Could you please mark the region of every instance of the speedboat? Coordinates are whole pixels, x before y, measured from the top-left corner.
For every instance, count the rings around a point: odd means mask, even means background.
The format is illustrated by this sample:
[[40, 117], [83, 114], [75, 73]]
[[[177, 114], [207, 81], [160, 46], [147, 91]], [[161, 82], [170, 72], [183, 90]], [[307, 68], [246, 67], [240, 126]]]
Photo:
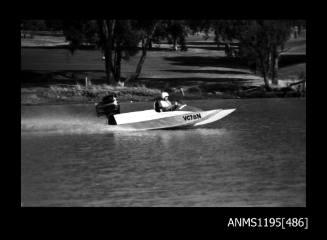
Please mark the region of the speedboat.
[[174, 111], [164, 112], [157, 112], [151, 109], [151, 110], [140, 111], [134, 112], [124, 113], [113, 115], [118, 126], [128, 129], [143, 130], [164, 129], [185, 128], [196, 127], [211, 123], [217, 121], [235, 111], [235, 109], [218, 109], [206, 111], [190, 111], [179, 109]]
[[107, 116], [109, 125], [116, 125], [120, 128], [132, 130], [146, 130], [165, 129], [169, 129], [190, 128], [202, 126], [219, 120], [236, 110], [237, 109], [217, 109], [205, 111], [198, 108], [192, 107], [185, 104], [181, 104], [173, 111], [162, 112], [158, 112], [154, 109], [124, 113], [120, 113], [120, 111], [117, 111], [117, 107], [113, 106], [112, 103], [100, 103], [96, 105], [96, 109], [98, 116], [105, 115]]

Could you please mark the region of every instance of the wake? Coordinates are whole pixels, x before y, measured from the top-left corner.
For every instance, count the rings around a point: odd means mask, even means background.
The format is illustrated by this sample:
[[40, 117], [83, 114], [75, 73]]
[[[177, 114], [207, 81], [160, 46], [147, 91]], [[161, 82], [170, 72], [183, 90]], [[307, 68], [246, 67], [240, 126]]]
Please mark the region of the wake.
[[106, 125], [105, 119], [101, 119], [100, 121], [92, 120], [86, 118], [84, 119], [56, 118], [48, 118], [45, 117], [41, 118], [37, 118], [21, 119], [21, 133], [24, 134], [87, 134], [104, 133], [112, 131], [111, 126]]
[[64, 106], [41, 106], [31, 107], [31, 106], [22, 108], [21, 121], [21, 136], [32, 135], [49, 135], [94, 134], [100, 134], [113, 133], [121, 135], [136, 136], [154, 136], [158, 135], [164, 137], [191, 135], [207, 136], [212, 135], [217, 136], [226, 134], [225, 133], [224, 129], [202, 128], [175, 130], [152, 130], [148, 131], [140, 130], [126, 129], [116, 126], [108, 125], [106, 117], [96, 117], [95, 114], [93, 105], [82, 105]]
[[179, 136], [187, 134], [204, 135], [221, 135], [225, 134], [226, 129], [217, 129], [197, 128], [193, 129], [173, 130], [150, 130], [146, 131], [138, 130], [125, 129], [118, 126], [107, 125], [106, 119], [102, 118], [76, 118], [62, 117], [62, 116], [57, 118], [49, 117], [38, 117], [25, 119], [21, 119], [21, 135], [56, 135], [79, 134], [104, 134], [112, 132], [118, 132], [122, 134], [126, 134], [136, 136], [152, 135], [156, 135], [167, 136], [165, 135]]
[[95, 116], [95, 113], [92, 105], [87, 106], [83, 105], [64, 106], [50, 106], [26, 107], [22, 109], [21, 120], [21, 135], [42, 134], [101, 134], [115, 130], [114, 126], [108, 126], [106, 118], [99, 118]]

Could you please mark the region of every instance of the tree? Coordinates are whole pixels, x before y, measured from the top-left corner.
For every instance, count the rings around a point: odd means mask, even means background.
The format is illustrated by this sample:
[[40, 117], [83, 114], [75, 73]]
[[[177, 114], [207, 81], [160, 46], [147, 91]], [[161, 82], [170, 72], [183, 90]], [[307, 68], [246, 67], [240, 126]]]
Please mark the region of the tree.
[[267, 30], [267, 34], [269, 34], [271, 44], [271, 48], [270, 71], [270, 75], [272, 82], [272, 84], [278, 85], [278, 67], [279, 61], [281, 54], [285, 51], [285, 44], [288, 39], [289, 39], [291, 31], [291, 26], [289, 21], [284, 21], [278, 20], [280, 21], [266, 21], [265, 23], [265, 27]]
[[213, 22], [213, 26], [215, 35], [215, 40], [217, 44], [217, 46], [224, 45], [225, 47], [225, 54], [229, 57], [235, 57], [236, 55], [235, 49], [232, 45], [235, 41], [237, 38], [238, 33], [239, 35], [239, 21], [237, 20], [217, 20]]
[[185, 22], [190, 30], [191, 30], [192, 34], [198, 33], [202, 32], [207, 33], [211, 30], [212, 26], [213, 20], [205, 20], [191, 19], [187, 19], [189, 20], [185, 20]]
[[41, 31], [45, 30], [47, 29], [46, 25], [45, 20], [21, 20], [22, 30]]
[[62, 30], [62, 20], [45, 20], [45, 24], [48, 30], [54, 31], [58, 31]]
[[218, 49], [222, 45], [226, 46], [224, 49], [227, 57], [232, 57], [236, 55], [235, 49], [232, 47], [232, 43], [234, 43], [239, 30], [238, 28], [239, 20], [188, 20], [187, 23], [189, 27], [192, 31], [194, 33], [200, 32], [204, 32], [205, 34], [204, 38], [207, 39], [209, 38], [209, 33], [213, 31], [215, 35], [214, 41], [216, 42]]
[[105, 61], [105, 66], [106, 76], [108, 84], [110, 84], [114, 83], [116, 79], [114, 77], [114, 67], [112, 61], [113, 61], [112, 57], [113, 43], [113, 37], [116, 20], [98, 20], [99, 30], [99, 34], [100, 38], [98, 42], [99, 45], [102, 49], [104, 53]]
[[[238, 56], [243, 58], [251, 65], [255, 66], [256, 69], [260, 71], [263, 77], [266, 88], [270, 90], [269, 78], [273, 84], [278, 84], [278, 62], [282, 52], [285, 51], [284, 47], [285, 43], [290, 37], [291, 24], [300, 24], [305, 26], [305, 22], [301, 21], [300, 22], [284, 20], [194, 20], [189, 21], [189, 25], [193, 32], [199, 31], [203, 31], [208, 34], [209, 31], [214, 31], [217, 45], [224, 44], [226, 55], [230, 57], [234, 57]], [[230, 45], [237, 41], [240, 48], [237, 51]]]
[[182, 20], [142, 20], [136, 22], [135, 28], [134, 30], [138, 33], [138, 38], [141, 42], [141, 46], [142, 52], [141, 56], [139, 60], [134, 74], [131, 75], [126, 81], [136, 80], [139, 76], [141, 72], [146, 56], [147, 50], [151, 48], [151, 44], [154, 40], [154, 42], [159, 42], [163, 39], [169, 39], [173, 44], [173, 49], [176, 50], [178, 42], [181, 46], [181, 50], [186, 50], [186, 45], [185, 38], [187, 35], [187, 30], [186, 28], [187, 24]]
[[293, 30], [295, 30], [294, 28], [297, 28], [297, 34], [300, 35], [301, 35], [302, 31], [306, 29], [306, 21], [304, 20], [290, 20], [290, 23], [293, 28]]
[[165, 22], [166, 32], [166, 36], [171, 43], [172, 41], [173, 46], [173, 50], [177, 50], [177, 44], [181, 45], [181, 49], [184, 50], [186, 50], [186, 44], [185, 39], [187, 36], [187, 30], [186, 25], [184, 20], [169, 20]]
[[129, 20], [117, 20], [116, 26], [114, 32], [113, 39], [114, 47], [113, 45], [114, 51], [114, 74], [115, 80], [120, 82], [121, 78], [120, 79], [121, 69], [121, 59], [128, 60], [130, 57], [135, 55], [138, 51], [138, 45], [140, 41], [139, 35], [135, 28], [135, 21]]
[[[23, 34], [23, 38], [25, 38], [27, 34], [27, 31], [42, 31], [47, 30], [47, 29], [46, 25], [45, 20], [21, 20], [21, 30]], [[30, 33], [31, 37], [33, 37], [33, 33]]]
[[133, 20], [120, 20], [104, 19], [102, 20], [71, 20], [63, 22], [63, 31], [66, 38], [70, 43], [70, 50], [73, 52], [84, 43], [94, 43], [103, 51], [105, 59], [105, 67], [106, 77], [108, 84], [115, 84], [121, 80], [121, 63], [122, 59], [127, 59], [137, 53], [137, 48], [139, 40], [136, 33], [133, 28]]
[[134, 80], [135, 81], [139, 76], [141, 72], [146, 57], [147, 51], [150, 47], [151, 45], [151, 41], [153, 41], [154, 35], [157, 29], [161, 22], [160, 20], [148, 20], [144, 21], [138, 21], [136, 24], [136, 28], [138, 32], [138, 37], [141, 41], [142, 54], [139, 60], [134, 74], [131, 75], [126, 81]]
[[236, 37], [240, 42], [240, 52], [242, 56], [247, 58], [252, 62], [254, 58], [257, 66], [262, 74], [266, 88], [270, 90], [269, 77], [272, 81], [272, 84], [278, 84], [278, 62], [280, 55], [284, 50], [284, 46], [290, 35], [290, 22], [281, 20], [248, 20], [239, 22], [236, 27], [237, 31]]

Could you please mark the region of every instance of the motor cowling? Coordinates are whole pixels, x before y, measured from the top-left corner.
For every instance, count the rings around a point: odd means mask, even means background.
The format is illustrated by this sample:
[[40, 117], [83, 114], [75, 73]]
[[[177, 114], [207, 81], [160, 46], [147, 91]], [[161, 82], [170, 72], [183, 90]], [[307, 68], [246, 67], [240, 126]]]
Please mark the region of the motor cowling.
[[96, 112], [98, 117], [102, 116], [106, 116], [108, 118], [113, 115], [115, 114], [119, 114], [120, 112], [120, 106], [117, 101], [114, 95], [108, 95], [104, 97], [103, 97], [102, 101], [97, 104], [96, 103], [95, 109], [96, 107]]

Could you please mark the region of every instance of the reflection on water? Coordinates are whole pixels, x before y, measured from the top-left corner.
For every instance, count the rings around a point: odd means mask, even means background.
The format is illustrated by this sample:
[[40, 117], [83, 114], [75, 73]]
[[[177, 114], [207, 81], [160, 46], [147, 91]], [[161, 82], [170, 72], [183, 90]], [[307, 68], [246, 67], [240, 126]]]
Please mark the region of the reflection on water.
[[156, 141], [164, 146], [169, 146], [172, 142], [176, 142], [181, 141], [182, 144], [188, 144], [192, 139], [195, 140], [201, 144], [203, 138], [207, 138], [214, 137], [216, 138], [220, 136], [226, 135], [227, 133], [226, 129], [218, 129], [198, 128], [193, 129], [173, 130], [163, 130], [141, 131], [120, 131], [116, 130], [113, 135], [115, 141], [120, 141], [124, 139], [128, 141], [132, 139], [132, 138], [141, 139], [149, 142]]
[[[237, 107], [237, 111], [222, 120], [199, 129], [140, 131], [122, 131], [118, 128], [104, 125], [105, 120], [94, 117], [94, 110], [92, 106], [84, 105], [40, 107], [27, 107], [22, 109], [21, 134], [22, 203], [26, 206], [305, 206], [305, 153], [306, 130], [305, 125], [305, 100], [301, 99], [262, 99], [258, 100], [241, 100], [194, 101], [194, 105], [206, 109]], [[147, 109], [149, 102], [122, 106], [126, 111]]]

